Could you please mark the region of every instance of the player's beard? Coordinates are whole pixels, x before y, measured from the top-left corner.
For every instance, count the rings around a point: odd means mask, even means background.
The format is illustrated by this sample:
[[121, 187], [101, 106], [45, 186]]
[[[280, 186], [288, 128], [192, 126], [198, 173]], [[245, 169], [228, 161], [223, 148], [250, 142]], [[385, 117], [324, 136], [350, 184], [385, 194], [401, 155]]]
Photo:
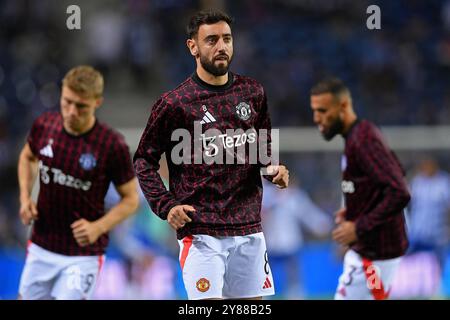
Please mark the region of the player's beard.
[[324, 130], [326, 131], [322, 132], [322, 135], [326, 141], [330, 141], [331, 140], [338, 134], [342, 133], [344, 126], [343, 122], [338, 116], [331, 124], [328, 130]]
[[66, 118], [64, 122], [65, 122], [65, 126], [71, 130], [76, 131], [78, 131], [77, 130], [79, 126], [79, 122], [73, 119], [67, 118]]
[[232, 56], [227, 58], [226, 63], [222, 63], [217, 66], [215, 64], [215, 58], [212, 59], [214, 60], [208, 60], [207, 57], [200, 54], [200, 62], [203, 68], [209, 73], [217, 77], [225, 75], [227, 73], [232, 60]]

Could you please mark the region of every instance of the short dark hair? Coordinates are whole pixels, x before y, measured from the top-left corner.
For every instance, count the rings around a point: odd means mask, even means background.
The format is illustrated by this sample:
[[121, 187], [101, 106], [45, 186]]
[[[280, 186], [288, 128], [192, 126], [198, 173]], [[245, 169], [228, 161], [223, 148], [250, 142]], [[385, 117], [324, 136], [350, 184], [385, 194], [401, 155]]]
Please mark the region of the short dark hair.
[[346, 86], [342, 80], [336, 77], [328, 77], [324, 79], [323, 79], [317, 83], [311, 88], [310, 93], [312, 95], [317, 95], [322, 94], [329, 93], [336, 97], [340, 96], [343, 94], [348, 94], [350, 97], [350, 91], [347, 86]]
[[213, 24], [221, 21], [225, 21], [231, 28], [232, 22], [233, 24], [233, 19], [225, 13], [221, 11], [213, 10], [206, 11], [201, 11], [191, 17], [191, 18], [186, 29], [188, 37], [191, 39], [197, 34], [200, 26], [204, 24]]

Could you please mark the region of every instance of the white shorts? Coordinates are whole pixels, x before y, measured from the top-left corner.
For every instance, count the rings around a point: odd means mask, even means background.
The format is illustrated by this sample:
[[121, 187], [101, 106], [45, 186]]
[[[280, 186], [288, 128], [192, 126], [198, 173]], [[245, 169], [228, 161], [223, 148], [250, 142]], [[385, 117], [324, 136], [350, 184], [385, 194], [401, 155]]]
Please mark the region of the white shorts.
[[376, 260], [372, 261], [362, 257], [356, 252], [352, 250], [348, 250], [345, 255], [344, 260], [344, 268], [343, 273], [340, 277], [338, 286], [335, 295], [335, 300], [381, 300], [388, 299], [393, 279], [401, 258], [402, 257], [384, 260]]
[[20, 281], [19, 290], [20, 298], [26, 300], [58, 299], [65, 300], [82, 300], [91, 298], [94, 290], [98, 275], [104, 260], [104, 256], [68, 256], [55, 253], [47, 250], [31, 242], [28, 247], [26, 260]]
[[266, 246], [264, 235], [259, 233], [244, 236], [216, 237], [205, 235], [196, 235], [188, 236], [178, 241], [180, 245], [180, 261], [184, 282], [188, 297], [190, 300], [203, 299], [250, 298], [271, 295], [275, 294], [272, 273], [268, 261]]

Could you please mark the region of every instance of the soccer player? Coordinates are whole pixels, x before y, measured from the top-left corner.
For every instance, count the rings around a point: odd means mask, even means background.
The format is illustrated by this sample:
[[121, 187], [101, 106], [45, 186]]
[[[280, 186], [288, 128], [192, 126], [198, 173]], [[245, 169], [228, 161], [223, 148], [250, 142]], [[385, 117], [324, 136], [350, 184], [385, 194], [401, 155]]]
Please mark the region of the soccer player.
[[[24, 225], [33, 224], [33, 231], [28, 247], [26, 260], [20, 283], [19, 299], [88, 299], [92, 296], [108, 242], [108, 231], [134, 212], [138, 205], [137, 180], [134, 174], [128, 147], [120, 134], [97, 120], [94, 114], [102, 103], [103, 85], [103, 76], [90, 66], [79, 66], [69, 71], [63, 79], [60, 107], [60, 112], [46, 112], [34, 121], [26, 143], [21, 152], [18, 163], [18, 175], [20, 190], [20, 217]], [[104, 211], [104, 198], [110, 183], [112, 181], [121, 197], [120, 202], [106, 213]], [[40, 174], [40, 186], [37, 205], [32, 201], [31, 192], [38, 170]]]
[[[260, 214], [262, 195], [261, 168], [266, 168], [269, 174], [266, 178], [281, 188], [288, 187], [288, 171], [284, 165], [265, 165], [260, 157], [253, 164], [250, 153], [255, 143], [265, 140], [270, 147], [270, 136], [263, 137], [263, 129], [271, 130], [266, 95], [262, 86], [254, 80], [228, 71], [233, 55], [233, 40], [230, 17], [223, 13], [212, 11], [199, 13], [192, 17], [187, 28], [188, 36], [187, 45], [196, 62], [196, 72], [175, 89], [162, 95], [154, 105], [134, 159], [135, 169], [142, 189], [153, 210], [160, 218], [165, 219], [177, 231], [180, 247], [180, 261], [185, 286], [189, 299], [210, 299], [237, 298], [260, 299], [264, 296], [274, 294], [273, 280], [268, 261]], [[188, 132], [192, 140], [183, 152], [183, 161], [174, 158], [177, 132]], [[165, 187], [157, 172], [161, 156], [165, 152], [168, 163], [170, 192]], [[224, 153], [233, 155], [234, 164], [208, 161]], [[202, 162], [196, 161], [197, 151], [196, 144], [200, 138]], [[237, 149], [242, 146], [250, 151], [242, 157]], [[195, 125], [201, 125], [202, 135], [195, 134]], [[194, 148], [191, 153], [191, 142]]]
[[399, 263], [400, 257], [405, 254], [408, 244], [405, 228], [404, 210], [410, 199], [404, 172], [399, 162], [384, 140], [379, 129], [368, 120], [358, 119], [353, 109], [350, 91], [340, 79], [328, 78], [316, 84], [311, 90], [311, 105], [314, 121], [324, 138], [328, 141], [338, 134], [342, 135], [345, 140], [345, 151], [341, 161], [342, 173], [342, 188], [346, 206], [336, 213], [337, 226], [332, 233], [333, 239], [349, 249], [344, 256], [344, 268], [334, 299], [384, 299], [388, 297], [394, 273]]

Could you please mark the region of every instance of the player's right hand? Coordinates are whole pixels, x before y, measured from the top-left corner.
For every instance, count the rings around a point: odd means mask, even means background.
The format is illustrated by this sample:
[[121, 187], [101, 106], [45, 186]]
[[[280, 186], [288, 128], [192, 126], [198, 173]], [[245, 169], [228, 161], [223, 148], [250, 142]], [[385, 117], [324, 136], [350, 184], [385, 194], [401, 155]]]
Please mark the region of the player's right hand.
[[343, 208], [342, 208], [335, 212], [335, 223], [338, 224], [339, 224], [345, 221], [346, 209], [344, 206]]
[[195, 208], [190, 205], [177, 205], [170, 210], [167, 217], [167, 220], [169, 224], [173, 229], [177, 230], [185, 226], [185, 224], [192, 221], [192, 219], [188, 216], [188, 212], [196, 212]]
[[38, 218], [38, 213], [37, 209], [36, 204], [31, 198], [21, 201], [20, 211], [19, 212], [20, 218], [22, 222], [25, 226], [30, 224], [32, 220], [37, 220]]

